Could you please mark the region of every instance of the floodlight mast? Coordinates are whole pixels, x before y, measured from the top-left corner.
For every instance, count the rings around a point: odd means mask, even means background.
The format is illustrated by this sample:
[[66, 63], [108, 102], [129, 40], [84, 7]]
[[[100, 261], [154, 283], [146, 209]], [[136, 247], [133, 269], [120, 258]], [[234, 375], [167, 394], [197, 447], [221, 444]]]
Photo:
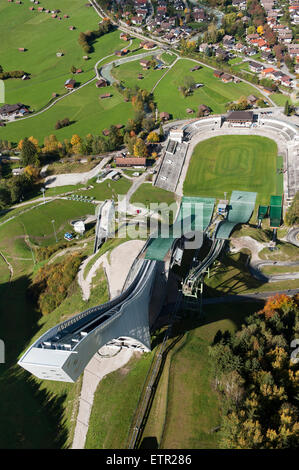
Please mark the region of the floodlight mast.
[[55, 237], [56, 243], [58, 242], [56, 233], [54, 224], [55, 222], [54, 218], [52, 221], [51, 221], [53, 225], [53, 229]]

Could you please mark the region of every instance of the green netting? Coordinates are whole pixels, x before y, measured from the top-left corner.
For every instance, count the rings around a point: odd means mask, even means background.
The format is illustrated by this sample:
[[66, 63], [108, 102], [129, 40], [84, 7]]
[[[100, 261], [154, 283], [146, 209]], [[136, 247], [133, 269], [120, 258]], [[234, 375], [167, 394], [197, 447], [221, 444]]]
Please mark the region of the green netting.
[[187, 197], [183, 197], [178, 215], [174, 224], [170, 228], [168, 236], [165, 237], [165, 234], [157, 233], [157, 237], [152, 237], [149, 242], [145, 257], [146, 259], [163, 260], [170, 249], [175, 239], [180, 237], [185, 233], [193, 231], [204, 231], [209, 224], [213, 213], [215, 202], [215, 198]]
[[235, 225], [242, 223], [247, 223], [250, 219], [255, 206], [257, 192], [233, 191], [230, 199], [228, 216], [225, 222], [219, 225], [219, 227], [217, 231], [216, 238], [228, 239]]
[[282, 196], [271, 196], [270, 201], [270, 214], [269, 212], [270, 220], [270, 226], [271, 228], [275, 228], [279, 227], [281, 223], [282, 213]]
[[264, 206], [260, 205], [258, 209], [258, 220], [260, 220], [266, 217], [268, 210], [268, 206]]

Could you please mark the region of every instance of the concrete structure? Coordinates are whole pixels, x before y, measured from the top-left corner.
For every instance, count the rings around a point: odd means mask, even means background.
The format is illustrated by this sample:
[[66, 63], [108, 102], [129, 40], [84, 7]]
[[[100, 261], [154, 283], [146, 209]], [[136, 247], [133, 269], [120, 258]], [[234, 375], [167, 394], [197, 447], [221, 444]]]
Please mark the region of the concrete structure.
[[44, 379], [69, 382], [75, 382], [96, 352], [104, 345], [117, 340], [121, 342], [128, 339], [132, 347], [140, 347], [146, 351], [150, 350], [149, 319], [149, 306], [156, 274], [156, 261], [144, 260], [142, 264], [130, 286], [120, 295], [114, 299], [102, 305], [87, 310], [52, 328], [44, 334], [27, 350], [18, 363], [22, 367], [39, 378]]
[[95, 235], [94, 254], [100, 247], [114, 231], [115, 210], [114, 201], [112, 200], [104, 200], [106, 201], [102, 204], [96, 207], [96, 213], [97, 221]]

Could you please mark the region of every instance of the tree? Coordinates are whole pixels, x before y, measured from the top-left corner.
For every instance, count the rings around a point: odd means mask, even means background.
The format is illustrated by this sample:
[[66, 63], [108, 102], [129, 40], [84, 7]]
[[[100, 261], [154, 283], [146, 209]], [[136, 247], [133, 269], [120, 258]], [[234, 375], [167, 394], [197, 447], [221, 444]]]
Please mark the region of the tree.
[[299, 223], [299, 191], [298, 191], [295, 196], [293, 200], [291, 205], [287, 211], [286, 216], [286, 221], [288, 225], [294, 225]]
[[80, 153], [80, 145], [82, 141], [81, 137], [79, 136], [80, 135], [74, 134], [71, 139], [71, 143], [73, 152], [76, 154]]
[[156, 132], [152, 131], [152, 133], [151, 131], [147, 137], [147, 141], [151, 143], [156, 143], [160, 141], [159, 136]]
[[134, 156], [137, 157], [147, 157], [148, 155], [148, 150], [146, 145], [142, 139], [138, 138], [137, 138], [133, 148], [134, 148]]
[[76, 68], [75, 66], [72, 66], [70, 70], [71, 73], [74, 74], [75, 74], [77, 69]]
[[20, 158], [21, 156], [21, 162], [23, 166], [31, 165], [38, 166], [39, 164], [39, 160], [36, 147], [27, 137], [23, 140], [21, 152]]
[[257, 27], [257, 32], [259, 35], [263, 35], [264, 33], [264, 29], [262, 25], [261, 25]]
[[289, 102], [290, 101], [286, 100], [284, 110], [284, 114], [287, 116], [289, 116], [290, 112], [290, 109]]

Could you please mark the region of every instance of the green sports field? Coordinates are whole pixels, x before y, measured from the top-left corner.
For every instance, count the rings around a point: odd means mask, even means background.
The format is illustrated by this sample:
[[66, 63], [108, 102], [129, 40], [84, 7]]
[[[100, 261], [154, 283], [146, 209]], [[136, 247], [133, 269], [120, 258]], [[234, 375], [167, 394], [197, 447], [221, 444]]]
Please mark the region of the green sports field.
[[223, 198], [226, 191], [228, 199], [233, 190], [250, 191], [258, 192], [256, 203], [261, 203], [268, 204], [270, 199], [270, 195], [276, 194], [277, 188], [277, 178], [276, 174], [277, 162], [277, 146], [275, 142], [267, 138], [258, 136], [237, 136], [219, 136], [203, 141], [196, 146], [190, 162], [183, 189], [186, 196], [201, 196]]

